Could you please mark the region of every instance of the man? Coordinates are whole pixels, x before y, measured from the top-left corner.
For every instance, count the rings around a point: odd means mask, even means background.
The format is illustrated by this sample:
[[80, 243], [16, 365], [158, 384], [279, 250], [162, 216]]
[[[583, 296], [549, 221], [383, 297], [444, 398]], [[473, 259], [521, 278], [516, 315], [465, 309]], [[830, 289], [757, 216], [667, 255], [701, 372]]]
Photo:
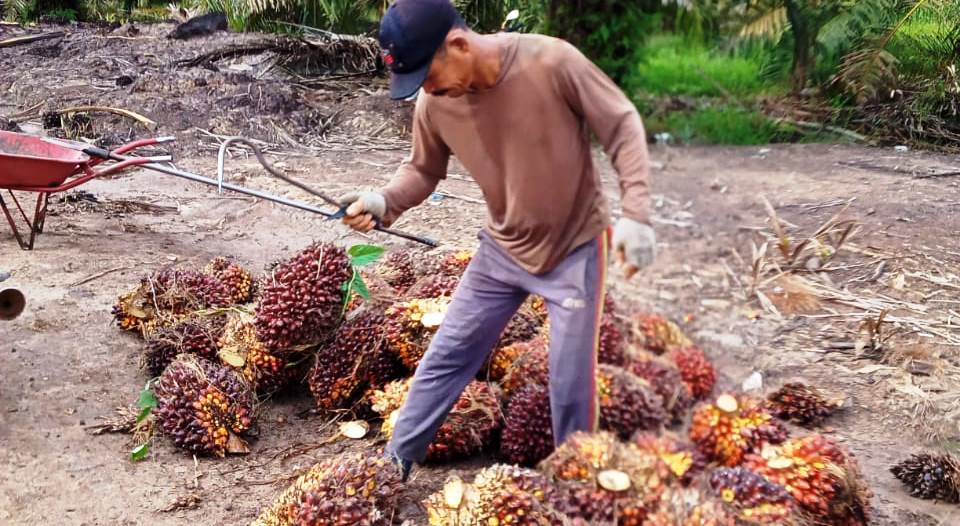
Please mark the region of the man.
[[555, 443], [560, 444], [574, 431], [597, 429], [598, 415], [595, 375], [600, 318], [605, 290], [610, 214], [591, 155], [590, 130], [596, 135], [618, 172], [623, 214], [613, 229], [612, 240], [619, 261], [628, 278], [655, 258], [655, 236], [649, 222], [648, 160], [644, 129], [637, 111], [618, 87], [572, 45], [552, 37], [507, 33], [480, 35], [469, 30], [449, 0], [398, 0], [386, 12], [380, 26], [380, 42], [392, 74], [390, 92], [393, 99], [408, 99], [423, 89], [414, 106], [412, 150], [392, 180], [378, 192], [353, 193], [342, 199], [348, 209], [344, 222], [359, 231], [370, 231], [378, 220], [388, 227], [406, 210], [423, 202], [445, 176], [450, 155], [456, 155], [482, 189], [489, 210], [486, 225], [480, 234], [480, 244], [453, 297], [445, 318], [415, 373], [405, 406], [401, 410], [385, 453], [400, 467], [405, 481], [413, 463], [422, 462], [439, 426], [492, 350], [506, 324], [530, 293], [545, 297], [550, 319], [550, 395]]

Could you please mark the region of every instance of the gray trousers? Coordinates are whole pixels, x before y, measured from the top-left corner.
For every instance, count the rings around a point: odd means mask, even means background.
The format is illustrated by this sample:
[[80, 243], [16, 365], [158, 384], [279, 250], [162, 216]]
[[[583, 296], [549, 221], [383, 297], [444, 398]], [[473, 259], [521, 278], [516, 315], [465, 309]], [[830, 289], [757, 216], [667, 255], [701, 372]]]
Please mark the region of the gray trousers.
[[405, 404], [400, 410], [387, 451], [413, 462], [423, 463], [429, 445], [467, 384], [473, 379], [494, 347], [507, 323], [530, 293], [545, 298], [550, 320], [550, 393], [554, 441], [559, 445], [574, 431], [596, 431], [598, 424], [598, 404], [595, 379], [600, 319], [602, 313], [608, 257], [608, 230], [597, 238], [578, 247], [553, 270], [541, 275], [531, 274], [516, 264], [509, 255], [484, 232], [480, 233], [480, 244], [453, 296], [442, 324], [417, 368]]

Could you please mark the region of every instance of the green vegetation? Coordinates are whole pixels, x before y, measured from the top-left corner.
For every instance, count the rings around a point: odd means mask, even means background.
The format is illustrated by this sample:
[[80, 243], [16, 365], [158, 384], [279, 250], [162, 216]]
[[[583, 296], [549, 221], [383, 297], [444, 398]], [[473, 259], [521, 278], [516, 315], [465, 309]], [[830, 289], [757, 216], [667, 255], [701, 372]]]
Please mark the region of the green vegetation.
[[670, 133], [676, 140], [686, 144], [719, 144], [742, 145], [759, 145], [771, 142], [777, 137], [778, 131], [772, 122], [757, 111], [729, 106], [708, 106], [689, 112], [672, 112], [661, 118], [651, 119], [646, 123], [651, 132], [665, 131]]

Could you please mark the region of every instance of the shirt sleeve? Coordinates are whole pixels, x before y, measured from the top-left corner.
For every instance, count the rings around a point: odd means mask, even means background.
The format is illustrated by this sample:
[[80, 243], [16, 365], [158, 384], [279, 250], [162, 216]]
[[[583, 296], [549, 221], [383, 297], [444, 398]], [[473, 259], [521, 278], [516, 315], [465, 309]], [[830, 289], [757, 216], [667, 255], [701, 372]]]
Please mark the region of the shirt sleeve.
[[645, 130], [637, 109], [618, 86], [598, 67], [572, 45], [565, 42], [563, 46], [564, 50], [555, 66], [558, 86], [573, 111], [582, 117], [593, 132], [611, 160], [612, 164], [618, 173], [623, 215], [640, 222], [650, 224], [649, 158]]
[[385, 226], [391, 226], [403, 212], [423, 202], [435, 189], [441, 180], [446, 178], [448, 164], [451, 153], [448, 147], [432, 126], [428, 116], [426, 95], [420, 94], [415, 105], [412, 128], [412, 145], [409, 154], [401, 163], [391, 181], [381, 190], [386, 200], [387, 210], [382, 222]]

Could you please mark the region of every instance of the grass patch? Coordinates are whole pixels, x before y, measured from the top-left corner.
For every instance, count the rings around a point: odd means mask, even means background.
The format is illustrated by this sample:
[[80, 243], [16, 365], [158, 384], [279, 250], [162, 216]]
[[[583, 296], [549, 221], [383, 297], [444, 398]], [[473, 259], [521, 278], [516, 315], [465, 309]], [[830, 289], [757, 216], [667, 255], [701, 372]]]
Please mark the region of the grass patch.
[[767, 118], [758, 112], [730, 106], [721, 106], [717, 107], [706, 107], [689, 112], [674, 112], [663, 116], [647, 118], [646, 123], [652, 133], [666, 132], [671, 134], [674, 141], [686, 144], [711, 145], [723, 144], [728, 145], [760, 145], [772, 142], [778, 135], [777, 127]]
[[734, 56], [711, 51], [696, 43], [692, 43], [677, 35], [662, 34], [651, 37], [645, 52], [647, 58], [638, 67], [638, 82], [640, 90], [655, 95], [678, 95], [698, 97], [717, 97], [729, 94], [739, 98], [771, 92], [771, 88], [760, 76], [761, 59], [747, 56]]

